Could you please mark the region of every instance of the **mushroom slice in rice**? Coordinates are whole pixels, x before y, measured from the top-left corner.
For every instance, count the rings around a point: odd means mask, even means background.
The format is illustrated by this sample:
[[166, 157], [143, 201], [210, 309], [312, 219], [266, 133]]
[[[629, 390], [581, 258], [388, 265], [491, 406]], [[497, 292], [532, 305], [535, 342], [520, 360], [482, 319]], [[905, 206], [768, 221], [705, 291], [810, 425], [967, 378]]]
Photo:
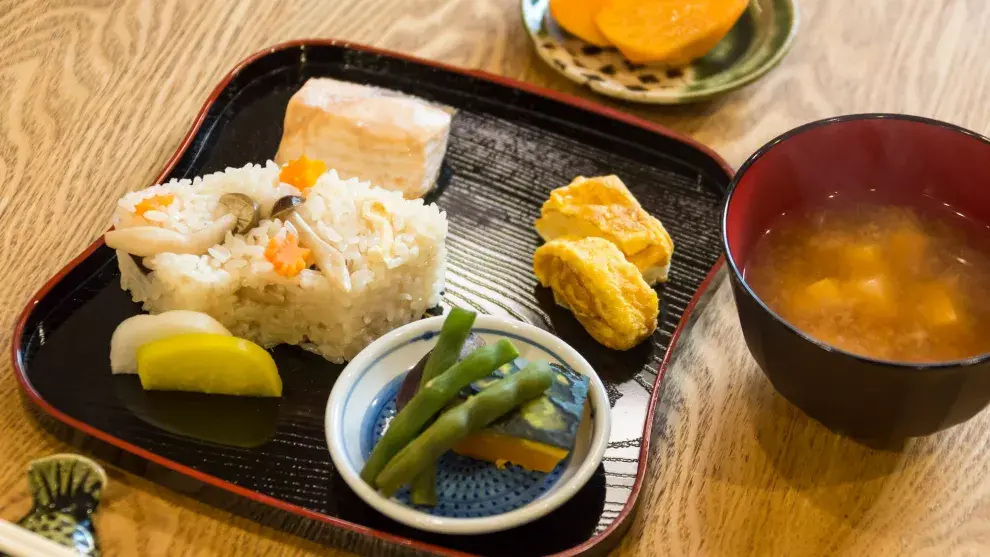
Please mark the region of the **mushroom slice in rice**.
[[379, 239], [379, 245], [377, 248], [383, 259], [387, 260], [391, 258], [391, 250], [394, 239], [394, 232], [391, 220], [383, 204], [379, 201], [373, 201], [365, 203], [363, 210], [363, 215], [374, 227]]
[[110, 247], [140, 257], [146, 257], [165, 252], [181, 254], [203, 255], [211, 247], [223, 242], [227, 232], [234, 230], [237, 223], [237, 215], [229, 213], [220, 217], [214, 222], [199, 230], [187, 234], [152, 226], [142, 226], [111, 230], [105, 234], [105, 242]]
[[279, 219], [283, 221], [288, 220], [288, 216], [294, 212], [297, 207], [305, 202], [305, 198], [293, 195], [289, 195], [279, 198], [274, 204], [271, 211], [271, 219]]
[[296, 230], [301, 244], [312, 251], [313, 256], [322, 273], [330, 280], [337, 283], [345, 292], [350, 292], [352, 287], [349, 271], [343, 254], [320, 237], [303, 217], [297, 212], [293, 211], [287, 218], [287, 222], [291, 223]]
[[242, 234], [255, 227], [259, 221], [259, 204], [249, 196], [244, 194], [235, 192], [222, 195], [218, 200], [217, 214], [226, 213], [235, 215], [237, 219], [236, 226], [233, 232], [236, 234]]

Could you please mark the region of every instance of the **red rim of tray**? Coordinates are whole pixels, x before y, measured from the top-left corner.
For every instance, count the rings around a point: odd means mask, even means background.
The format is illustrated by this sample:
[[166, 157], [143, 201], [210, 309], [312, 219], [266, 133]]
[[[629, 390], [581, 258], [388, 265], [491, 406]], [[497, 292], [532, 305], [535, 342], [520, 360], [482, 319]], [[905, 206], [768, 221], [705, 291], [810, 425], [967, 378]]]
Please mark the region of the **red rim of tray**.
[[[120, 439], [65, 414], [50, 405], [30, 384], [21, 365], [20, 348], [28, 317], [35, 305], [68, 273], [104, 243], [102, 236], [72, 260], [31, 297], [16, 322], [12, 347], [12, 361], [16, 377], [23, 390], [36, 406], [58, 420], [93, 437], [147, 460], [213, 486], [281, 510], [390, 543], [442, 555], [468, 557], [470, 554], [388, 533], [307, 509], [245, 488], [170, 460]], [[244, 67], [261, 58], [277, 51], [312, 46], [333, 46], [392, 57], [495, 83], [544, 97], [644, 129], [689, 145], [710, 157], [731, 177], [734, 172], [727, 162], [710, 148], [691, 138], [654, 123], [582, 98], [479, 70], [467, 69], [388, 50], [332, 39], [301, 39], [281, 43], [254, 53], [237, 64], [215, 87], [195, 118], [191, 127], [154, 182], [158, 183], [168, 175], [189, 147], [213, 104], [228, 84]], [[582, 543], [552, 557], [569, 557], [582, 554], [612, 536], [629, 518], [636, 505], [643, 482], [649, 453], [654, 413], [670, 358], [685, 325], [695, 309], [701, 294], [705, 292], [724, 263], [722, 255], [711, 269], [688, 304], [674, 332], [654, 383], [645, 420], [640, 452], [640, 464], [629, 498], [613, 522], [604, 530]]]

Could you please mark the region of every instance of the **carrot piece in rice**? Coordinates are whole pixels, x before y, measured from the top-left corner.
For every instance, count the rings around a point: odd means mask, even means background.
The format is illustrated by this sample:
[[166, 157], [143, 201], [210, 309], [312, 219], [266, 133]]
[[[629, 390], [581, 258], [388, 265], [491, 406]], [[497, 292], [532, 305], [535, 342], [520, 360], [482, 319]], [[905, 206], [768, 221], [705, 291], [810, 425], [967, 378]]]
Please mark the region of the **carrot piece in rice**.
[[264, 254], [266, 259], [272, 264], [276, 273], [285, 277], [292, 277], [297, 275], [304, 269], [308, 267], [311, 253], [309, 249], [299, 246], [297, 236], [291, 233], [286, 235], [285, 239], [280, 241], [275, 238], [270, 239]]
[[279, 180], [284, 183], [291, 185], [301, 190], [305, 190], [314, 186], [319, 177], [327, 171], [327, 165], [321, 160], [310, 159], [303, 155], [298, 158], [287, 163], [280, 171]]
[[164, 194], [160, 195], [156, 195], [145, 199], [135, 205], [135, 214], [143, 216], [146, 212], [154, 210], [159, 210], [170, 205], [174, 200], [174, 194]]

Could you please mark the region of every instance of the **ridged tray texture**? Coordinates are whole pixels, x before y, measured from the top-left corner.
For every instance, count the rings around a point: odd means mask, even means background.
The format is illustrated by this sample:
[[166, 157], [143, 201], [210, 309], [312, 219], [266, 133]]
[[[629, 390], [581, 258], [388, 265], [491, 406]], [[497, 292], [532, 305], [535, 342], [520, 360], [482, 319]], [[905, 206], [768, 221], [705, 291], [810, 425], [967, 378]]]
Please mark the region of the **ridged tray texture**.
[[[22, 366], [30, 383], [49, 404], [74, 418], [158, 455], [251, 490], [320, 513], [395, 534], [467, 552], [491, 555], [544, 555], [574, 547], [610, 526], [628, 501], [639, 467], [641, 436], [656, 375], [677, 324], [691, 298], [720, 253], [717, 223], [721, 193], [729, 179], [716, 161], [691, 146], [615, 120], [486, 81], [372, 53], [331, 46], [277, 51], [249, 65], [230, 82], [210, 109], [205, 122], [169, 177], [190, 177], [273, 157], [280, 137], [284, 109], [291, 94], [310, 76], [324, 75], [398, 89], [457, 108], [440, 189], [432, 198], [446, 213], [450, 224], [448, 270], [444, 304], [516, 318], [550, 330], [580, 350], [606, 382], [613, 411], [613, 429], [602, 467], [577, 497], [549, 516], [510, 535], [447, 537], [417, 532], [382, 517], [359, 500], [335, 473], [326, 448], [322, 421], [330, 388], [342, 368], [291, 346], [274, 350], [285, 384], [283, 401], [259, 406], [232, 399], [219, 404], [196, 395], [143, 393], [132, 378], [111, 377], [108, 364], [109, 336], [120, 321], [141, 311], [120, 288], [113, 251], [102, 246], [61, 280], [33, 311], [22, 344]], [[537, 285], [530, 260], [540, 241], [532, 225], [548, 192], [578, 176], [617, 173], [650, 212], [660, 218], [675, 239], [676, 251], [668, 285], [663, 288], [661, 325], [651, 340], [626, 353], [599, 347], [568, 312], [554, 306], [550, 293]], [[238, 445], [264, 444], [251, 448], [227, 446], [179, 435], [150, 424], [156, 420], [181, 419]], [[344, 534], [323, 541], [348, 544]]]

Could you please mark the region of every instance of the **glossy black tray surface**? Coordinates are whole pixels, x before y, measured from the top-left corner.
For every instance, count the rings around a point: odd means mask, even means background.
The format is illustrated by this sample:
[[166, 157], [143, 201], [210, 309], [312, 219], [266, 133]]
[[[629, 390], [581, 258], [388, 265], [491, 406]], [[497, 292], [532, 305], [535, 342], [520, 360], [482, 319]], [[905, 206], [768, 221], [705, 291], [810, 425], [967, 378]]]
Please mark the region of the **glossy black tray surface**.
[[[704, 148], [630, 117], [505, 80], [328, 40], [284, 44], [248, 59], [220, 85], [161, 180], [194, 176], [273, 158], [280, 136], [287, 99], [311, 76], [327, 76], [404, 91], [457, 109], [439, 190], [429, 198], [445, 210], [450, 224], [448, 267], [444, 303], [527, 321], [549, 330], [580, 350], [606, 382], [613, 407], [613, 431], [602, 467], [576, 498], [545, 518], [510, 533], [460, 537], [426, 534], [392, 522], [361, 502], [336, 474], [325, 445], [323, 418], [329, 391], [341, 368], [292, 346], [273, 350], [284, 381], [284, 398], [272, 403], [183, 394], [143, 393], [133, 377], [112, 377], [108, 363], [109, 337], [119, 322], [141, 310], [120, 287], [114, 252], [100, 243], [49, 283], [23, 314], [14, 348], [15, 365], [28, 397], [47, 414], [100, 440], [246, 499], [238, 510], [255, 517], [273, 513], [286, 519], [265, 522], [290, 525], [302, 535], [365, 554], [463, 553], [519, 556], [604, 550], [621, 534], [643, 475], [654, 390], [677, 324], [720, 253], [718, 220], [720, 201], [730, 178], [724, 163]], [[540, 241], [532, 225], [549, 191], [580, 175], [618, 174], [650, 212], [660, 218], [675, 240], [676, 250], [669, 283], [663, 288], [661, 326], [651, 340], [628, 352], [608, 351], [590, 338], [568, 312], [556, 307], [532, 274], [531, 256]]]

